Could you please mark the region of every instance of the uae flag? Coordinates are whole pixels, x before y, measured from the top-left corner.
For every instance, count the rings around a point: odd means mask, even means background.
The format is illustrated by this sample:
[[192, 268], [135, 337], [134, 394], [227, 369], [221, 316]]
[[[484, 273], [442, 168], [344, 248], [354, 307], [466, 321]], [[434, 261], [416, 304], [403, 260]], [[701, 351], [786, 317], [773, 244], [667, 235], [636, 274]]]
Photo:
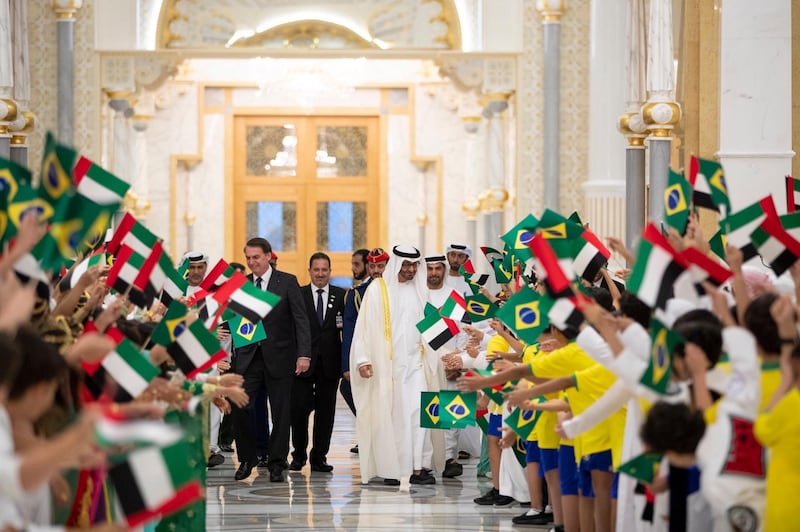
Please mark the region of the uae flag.
[[424, 341], [434, 350], [438, 350], [440, 348], [459, 333], [460, 329], [457, 323], [453, 320], [442, 316], [437, 313], [432, 312], [425, 315], [423, 319], [415, 325], [422, 336]]
[[573, 259], [572, 262], [572, 268], [574, 273], [593, 284], [597, 276], [608, 261], [611, 255], [610, 251], [592, 231], [585, 230], [580, 237], [574, 240], [572, 246]]
[[77, 193], [100, 205], [119, 205], [130, 187], [129, 184], [84, 157], [80, 157], [73, 170], [73, 178], [77, 188]]
[[692, 190], [692, 185], [685, 179], [683, 175], [675, 172], [670, 169], [667, 186], [664, 192], [665, 222], [671, 227], [675, 229], [682, 235], [685, 233], [686, 225], [690, 211], [689, 207]]
[[578, 308], [573, 298], [558, 298], [553, 303], [548, 312], [548, 320], [561, 331], [571, 329], [577, 332], [584, 320], [583, 314]]
[[199, 373], [204, 372], [210, 368], [218, 361], [224, 358], [227, 354], [220, 346], [219, 340], [205, 328], [203, 321], [196, 320], [182, 333], [178, 334], [174, 342], [167, 346], [167, 350], [179, 369], [185, 374], [187, 378], [192, 379]]
[[184, 277], [180, 275], [173, 265], [168, 255], [162, 253], [156, 267], [157, 272], [156, 275], [160, 276], [163, 280], [160, 297], [160, 301], [164, 304], [168, 306], [173, 302], [185, 296], [188, 287], [188, 283]]
[[531, 214], [529, 214], [506, 233], [501, 238], [508, 248], [511, 253], [517, 257], [519, 261], [524, 262], [532, 257], [529, 245], [535, 234], [536, 228], [539, 224], [539, 220]]
[[142, 256], [148, 256], [151, 250], [159, 239], [142, 224], [137, 221], [130, 213], [126, 213], [117, 228], [112, 238], [107, 244], [106, 248], [109, 253], [116, 254], [119, 249], [123, 244], [131, 248], [138, 254]]
[[[550, 241], [545, 238], [542, 233], [537, 233], [530, 244], [532, 253], [539, 267], [537, 271], [542, 277], [549, 295], [553, 298], [566, 297], [573, 295], [570, 285], [571, 279], [574, 275], [571, 259], [567, 258], [558, 257], [549, 243]], [[572, 227], [576, 227], [572, 222], [568, 222]]]
[[714, 260], [694, 247], [688, 247], [681, 254], [688, 264], [688, 269], [693, 283], [698, 294], [704, 294], [705, 290], [702, 286], [702, 282], [708, 282], [718, 287], [732, 277], [732, 272], [718, 261]]
[[464, 296], [455, 290], [452, 290], [449, 297], [443, 304], [439, 311], [442, 316], [453, 320], [457, 322], [467, 323], [471, 323], [470, 318], [468, 313]]
[[658, 469], [663, 458], [663, 455], [655, 453], [643, 453], [622, 464], [618, 467], [618, 471], [632, 477], [640, 482], [644, 484], [652, 484], [658, 472]]
[[70, 289], [75, 287], [82, 276], [89, 268], [96, 266], [103, 266], [108, 265], [108, 257], [105, 252], [101, 250], [88, 256], [72, 268], [62, 280], [61, 282], [66, 284], [66, 286]]
[[639, 247], [635, 264], [627, 283], [627, 290], [637, 295], [640, 300], [652, 308], [665, 308], [666, 302], [673, 294], [673, 286], [680, 275], [684, 272], [686, 265], [685, 261], [674, 249], [655, 225], [651, 223], [645, 228]]
[[466, 306], [469, 317], [472, 323], [476, 323], [494, 317], [498, 309], [487, 297], [482, 294], [476, 294], [478, 295], [467, 296], [465, 299]]
[[14, 266], [14, 270], [17, 277], [22, 284], [35, 283], [37, 297], [46, 301], [49, 301], [51, 294], [51, 288], [50, 279], [47, 274], [41, 267], [39, 263], [32, 254], [28, 253], [18, 259]]
[[[95, 381], [101, 378], [103, 383], [105, 375], [111, 376], [117, 384], [117, 392], [114, 398], [116, 402], [129, 402], [141, 394], [153, 379], [159, 375], [159, 370], [148, 361], [134, 344], [126, 339], [121, 339], [113, 351], [104, 357], [99, 367], [90, 373], [88, 368], [84, 367], [91, 377], [96, 377]], [[103, 376], [96, 373], [102, 370]]]
[[722, 166], [717, 162], [692, 156], [690, 160], [689, 179], [693, 189], [693, 201], [696, 206], [708, 208], [727, 215], [731, 211], [729, 196]]
[[162, 420], [131, 419], [117, 413], [110, 409], [102, 411], [102, 415], [95, 423], [96, 441], [101, 448], [107, 448], [120, 445], [131, 446], [148, 446], [152, 445], [165, 446], [172, 444], [180, 440], [184, 433], [178, 426], [166, 423]]
[[145, 269], [145, 258], [137, 253], [130, 247], [124, 244], [118, 249], [115, 260], [106, 280], [107, 285], [121, 294], [125, 294], [132, 303], [141, 308], [149, 308], [156, 294], [149, 281], [153, 266], [152, 262], [147, 264], [150, 270]]
[[516, 334], [525, 344], [532, 344], [537, 342], [540, 335], [550, 323], [548, 314], [555, 301], [547, 296], [539, 294], [525, 286], [513, 295], [496, 313], [496, 317]]
[[224, 259], [220, 259], [199, 285], [204, 290], [211, 292], [217, 290], [231, 278], [236, 270], [227, 263]]
[[767, 216], [751, 235], [751, 240], [758, 252], [776, 276], [780, 276], [793, 265], [800, 255], [800, 243], [789, 235], [780, 225], [779, 219]]
[[792, 213], [800, 211], [800, 180], [794, 178], [790, 175], [785, 176], [786, 190], [786, 197], [787, 213]]
[[186, 442], [182, 440], [166, 447], [150, 447], [136, 450], [127, 455], [124, 460], [112, 465], [108, 471], [109, 477], [113, 483], [128, 526], [134, 528], [156, 519], [167, 516], [202, 498], [204, 490], [191, 465], [190, 459], [192, 455]]
[[766, 216], [774, 214], [777, 218], [777, 212], [773, 200], [771, 196], [766, 196], [759, 201], [750, 205], [743, 209], [731, 214], [720, 222], [722, 228], [726, 236], [728, 243], [738, 248], [742, 251], [744, 261], [747, 261], [758, 255], [756, 248], [750, 239], [751, 233], [759, 226]]
[[219, 303], [221, 307], [225, 307], [239, 315], [254, 323], [263, 319], [280, 301], [280, 297], [268, 291], [259, 289], [240, 272], [234, 270], [231, 278], [212, 294], [212, 298]]
[[648, 367], [640, 380], [641, 384], [661, 394], [666, 394], [672, 370], [672, 354], [676, 346], [685, 340], [681, 335], [669, 329], [660, 321], [653, 319], [650, 324], [651, 338], [651, 346]]

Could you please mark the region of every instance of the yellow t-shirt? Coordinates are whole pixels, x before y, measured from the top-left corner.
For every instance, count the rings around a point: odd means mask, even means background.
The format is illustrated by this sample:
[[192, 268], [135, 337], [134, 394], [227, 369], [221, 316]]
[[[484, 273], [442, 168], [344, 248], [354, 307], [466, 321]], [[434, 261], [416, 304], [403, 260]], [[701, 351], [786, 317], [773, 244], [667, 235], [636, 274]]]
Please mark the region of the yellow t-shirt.
[[[487, 353], [500, 352], [508, 352], [510, 346], [506, 340], [500, 335], [493, 335], [487, 343]], [[501, 415], [503, 412], [502, 404], [497, 405], [494, 401], [490, 401], [488, 410], [492, 414], [497, 414]]]
[[770, 412], [758, 415], [754, 427], [754, 434], [763, 445], [772, 449], [767, 471], [766, 494], [765, 531], [788, 530], [787, 523], [797, 523], [797, 494], [800, 490], [800, 453], [797, 453], [797, 447], [800, 440], [800, 418], [797, 414], [800, 409], [800, 391], [794, 387]]
[[[759, 408], [759, 412], [763, 412], [780, 384], [781, 377], [780, 368], [780, 363], [777, 361], [761, 362], [760, 379], [760, 386], [761, 392]], [[709, 425], [715, 422], [717, 418], [717, 410], [719, 402], [718, 400], [704, 413], [706, 424]]]
[[[557, 412], [542, 412], [532, 435], [535, 434], [535, 439], [538, 443], [540, 449], [558, 449], [561, 439], [555, 431], [555, 427], [558, 421]], [[538, 343], [527, 347], [523, 352], [523, 357], [522, 362], [529, 365], [537, 358], [548, 356], [550, 352], [543, 352], [538, 350]], [[555, 392], [545, 395], [546, 400], [559, 399], [559, 392]]]
[[[615, 382], [616, 376], [602, 365], [595, 363], [594, 365], [575, 373], [573, 377], [576, 388], [567, 390], [567, 394], [570, 399], [570, 403], [573, 414], [577, 415], [583, 412], [605, 393], [608, 388]], [[611, 420], [615, 415], [580, 435], [581, 445], [581, 456], [609, 450], [613, 453], [611, 431], [613, 426], [618, 425], [619, 420], [612, 424]], [[618, 456], [621, 456], [622, 441], [620, 436], [617, 452]], [[624, 427], [624, 416], [621, 423]]]

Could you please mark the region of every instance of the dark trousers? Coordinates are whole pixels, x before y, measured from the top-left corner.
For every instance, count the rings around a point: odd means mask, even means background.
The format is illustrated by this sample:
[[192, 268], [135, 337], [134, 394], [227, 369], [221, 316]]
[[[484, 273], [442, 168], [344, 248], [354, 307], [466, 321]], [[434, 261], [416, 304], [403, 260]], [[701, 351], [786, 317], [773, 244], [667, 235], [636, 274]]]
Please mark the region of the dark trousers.
[[248, 367], [242, 373], [241, 368], [234, 368], [235, 372], [244, 375], [244, 389], [250, 399], [247, 406], [242, 409], [233, 406], [233, 415], [236, 433], [238, 458], [242, 462], [256, 463], [257, 457], [254, 426], [254, 405], [259, 389], [265, 388], [272, 418], [272, 429], [269, 440], [269, 457], [268, 466], [271, 470], [275, 469], [282, 470], [286, 468], [289, 444], [289, 433], [291, 421], [291, 411], [290, 402], [293, 377], [273, 378], [268, 374], [260, 354], [256, 354]]
[[267, 457], [269, 454], [269, 438], [270, 434], [268, 417], [267, 394], [265, 388], [261, 388], [255, 396], [253, 404], [253, 422], [256, 451], [258, 458]]
[[339, 390], [344, 400], [354, 416], [356, 416], [356, 408], [354, 403], [350, 381], [342, 377], [340, 380]]
[[220, 445], [231, 445], [234, 439], [234, 431], [232, 415], [224, 415], [220, 424], [218, 443]]
[[332, 380], [316, 377], [314, 378], [295, 378], [292, 389], [292, 457], [295, 462], [305, 463], [308, 444], [308, 427], [310, 414], [314, 410], [314, 422], [312, 446], [310, 457], [311, 463], [321, 463], [325, 461], [329, 450], [334, 421], [338, 383], [338, 379]]

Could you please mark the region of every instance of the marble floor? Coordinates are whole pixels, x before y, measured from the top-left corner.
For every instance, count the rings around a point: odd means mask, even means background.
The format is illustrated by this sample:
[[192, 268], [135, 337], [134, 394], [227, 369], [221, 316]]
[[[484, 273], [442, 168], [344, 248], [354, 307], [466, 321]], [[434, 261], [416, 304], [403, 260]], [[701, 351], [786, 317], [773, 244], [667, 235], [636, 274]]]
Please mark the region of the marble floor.
[[397, 488], [377, 483], [364, 486], [360, 485], [358, 456], [349, 452], [354, 442], [353, 417], [345, 406], [339, 406], [328, 461], [334, 468], [333, 474], [311, 473], [308, 466], [298, 472], [290, 472], [285, 483], [270, 483], [266, 470], [259, 474], [255, 469], [248, 480], [237, 482], [232, 478], [236, 467], [235, 455], [226, 454], [226, 462], [208, 471], [207, 506], [207, 531], [314, 530], [443, 530], [499, 531], [510, 530], [546, 530], [550, 527], [520, 526], [512, 525], [511, 518], [527, 511], [516, 504], [506, 509], [475, 505], [471, 500], [492, 488], [489, 479], [476, 479], [477, 458], [464, 461], [464, 474], [456, 479], [442, 479], [437, 474], [437, 484], [430, 486], [411, 486], [410, 492], [402, 492]]

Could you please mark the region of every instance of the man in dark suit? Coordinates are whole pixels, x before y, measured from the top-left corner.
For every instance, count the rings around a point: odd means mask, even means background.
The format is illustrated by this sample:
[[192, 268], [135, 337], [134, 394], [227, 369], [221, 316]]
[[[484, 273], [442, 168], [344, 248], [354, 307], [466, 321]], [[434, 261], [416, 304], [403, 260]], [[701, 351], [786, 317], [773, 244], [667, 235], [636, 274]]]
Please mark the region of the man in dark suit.
[[311, 369], [296, 376], [292, 390], [292, 461], [288, 469], [299, 472], [305, 464], [307, 455], [309, 415], [314, 411], [313, 445], [309, 455], [311, 471], [331, 472], [334, 468], [326, 462], [334, 421], [337, 389], [341, 372], [341, 332], [343, 324], [344, 289], [330, 285], [331, 270], [330, 259], [325, 253], [317, 252], [310, 257], [309, 266], [310, 284], [301, 287], [310, 326], [312, 345]]
[[294, 377], [308, 370], [310, 365], [311, 347], [309, 325], [299, 285], [295, 276], [272, 268], [269, 263], [272, 253], [271, 244], [265, 239], [256, 237], [248, 240], [244, 249], [247, 265], [252, 272], [248, 277], [257, 287], [280, 296], [280, 301], [262, 321], [266, 335], [265, 340], [237, 349], [232, 370], [244, 377], [244, 388], [251, 399], [246, 408], [234, 410], [237, 448], [240, 464], [235, 474], [235, 480], [247, 479], [257, 462], [252, 419], [253, 400], [259, 387], [265, 386], [272, 417], [272, 430], [270, 436], [268, 466], [272, 483], [284, 481], [283, 473], [287, 466], [291, 417], [291, 390]]

